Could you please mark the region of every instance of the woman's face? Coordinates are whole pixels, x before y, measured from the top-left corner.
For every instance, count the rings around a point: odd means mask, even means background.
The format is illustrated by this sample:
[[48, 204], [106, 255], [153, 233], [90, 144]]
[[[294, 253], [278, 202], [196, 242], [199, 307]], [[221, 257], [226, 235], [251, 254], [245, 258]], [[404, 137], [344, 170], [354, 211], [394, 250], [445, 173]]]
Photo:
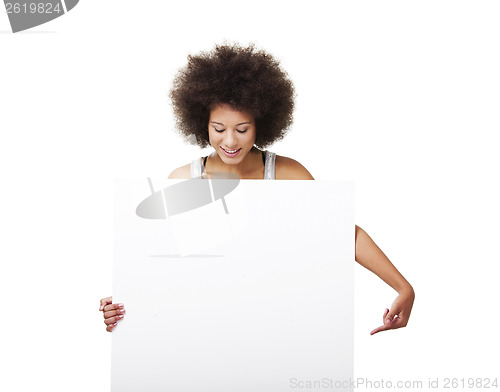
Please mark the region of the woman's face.
[[239, 111], [232, 109], [229, 105], [223, 104], [217, 106], [211, 111], [208, 126], [210, 144], [215, 149], [222, 161], [226, 164], [233, 165], [241, 163], [245, 157], [252, 148], [255, 142], [256, 134], [255, 120], [252, 115], [245, 111]]

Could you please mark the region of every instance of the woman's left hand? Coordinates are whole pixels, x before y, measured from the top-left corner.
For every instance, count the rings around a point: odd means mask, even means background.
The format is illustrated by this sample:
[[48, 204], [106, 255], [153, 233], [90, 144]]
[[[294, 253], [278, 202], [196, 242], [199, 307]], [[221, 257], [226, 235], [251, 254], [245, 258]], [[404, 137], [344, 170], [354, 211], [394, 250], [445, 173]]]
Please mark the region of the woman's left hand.
[[412, 288], [399, 294], [393, 303], [390, 310], [386, 309], [383, 316], [383, 325], [373, 330], [370, 334], [372, 335], [381, 331], [400, 328], [404, 327], [407, 325], [411, 312], [415, 296], [413, 289]]

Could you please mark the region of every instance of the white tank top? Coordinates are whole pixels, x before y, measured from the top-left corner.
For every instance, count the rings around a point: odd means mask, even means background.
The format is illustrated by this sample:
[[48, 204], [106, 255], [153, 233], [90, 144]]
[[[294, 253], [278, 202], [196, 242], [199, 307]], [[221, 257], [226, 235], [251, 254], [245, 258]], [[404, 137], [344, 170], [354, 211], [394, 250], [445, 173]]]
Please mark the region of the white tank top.
[[[275, 180], [275, 164], [276, 154], [272, 152], [265, 151], [265, 160], [264, 165], [265, 169], [264, 176], [264, 180]], [[193, 160], [190, 166], [191, 172], [191, 178], [200, 178], [205, 169], [203, 163], [203, 158]]]

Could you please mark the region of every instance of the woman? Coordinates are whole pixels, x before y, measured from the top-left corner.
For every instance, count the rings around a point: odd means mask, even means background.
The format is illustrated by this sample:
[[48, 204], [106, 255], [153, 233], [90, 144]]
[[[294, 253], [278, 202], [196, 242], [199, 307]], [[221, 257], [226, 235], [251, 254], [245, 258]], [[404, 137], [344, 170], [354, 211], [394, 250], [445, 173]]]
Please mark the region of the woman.
[[[174, 170], [169, 177], [173, 179], [210, 178], [210, 173], [229, 172], [245, 179], [314, 180], [311, 174], [297, 161], [264, 150], [267, 146], [284, 137], [293, 120], [294, 96], [293, 85], [277, 61], [265, 52], [256, 50], [253, 45], [246, 47], [235, 45], [220, 45], [210, 52], [204, 52], [196, 56], [189, 56], [187, 66], [181, 70], [174, 80], [171, 97], [178, 128], [188, 141], [194, 141], [202, 148], [211, 145], [214, 150], [211, 154]], [[371, 331], [372, 335], [381, 331], [407, 326], [415, 295], [412, 287], [393, 265], [363, 229], [356, 226], [355, 235], [355, 258], [357, 262], [377, 275], [399, 293], [390, 309], [386, 309], [383, 315], [383, 324]], [[112, 331], [125, 313], [124, 304], [112, 304], [112, 297], [100, 300], [107, 331]]]

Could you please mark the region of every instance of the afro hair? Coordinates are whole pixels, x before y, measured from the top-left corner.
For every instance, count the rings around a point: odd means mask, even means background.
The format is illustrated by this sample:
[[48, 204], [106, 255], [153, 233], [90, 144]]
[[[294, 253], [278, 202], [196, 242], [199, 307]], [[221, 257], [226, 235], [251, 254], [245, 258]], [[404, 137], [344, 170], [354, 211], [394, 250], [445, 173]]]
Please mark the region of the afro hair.
[[208, 123], [211, 110], [217, 105], [227, 104], [236, 110], [247, 111], [255, 118], [256, 130], [255, 146], [262, 149], [283, 138], [293, 121], [294, 97], [294, 87], [286, 72], [281, 69], [279, 62], [266, 52], [256, 49], [253, 44], [247, 47], [242, 47], [236, 44], [230, 45], [216, 45], [212, 51], [188, 56], [188, 64], [179, 71], [174, 80], [170, 95], [178, 129], [187, 141], [193, 141], [194, 134], [197, 145], [203, 148], [209, 146]]

